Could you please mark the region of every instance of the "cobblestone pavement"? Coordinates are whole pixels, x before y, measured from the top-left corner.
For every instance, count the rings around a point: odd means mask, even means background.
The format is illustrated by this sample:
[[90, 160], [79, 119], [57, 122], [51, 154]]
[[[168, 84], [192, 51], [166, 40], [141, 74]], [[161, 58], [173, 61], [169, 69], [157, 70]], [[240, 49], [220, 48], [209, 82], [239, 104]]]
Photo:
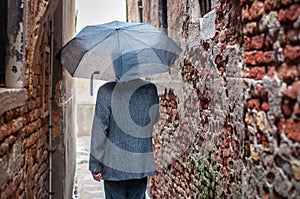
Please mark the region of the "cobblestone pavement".
[[76, 174], [75, 178], [74, 195], [73, 199], [102, 199], [106, 198], [104, 196], [103, 181], [100, 182], [94, 181], [88, 169], [89, 147], [90, 149], [90, 136], [80, 136], [78, 137], [77, 138], [77, 143], [76, 147], [77, 151], [76, 164]]

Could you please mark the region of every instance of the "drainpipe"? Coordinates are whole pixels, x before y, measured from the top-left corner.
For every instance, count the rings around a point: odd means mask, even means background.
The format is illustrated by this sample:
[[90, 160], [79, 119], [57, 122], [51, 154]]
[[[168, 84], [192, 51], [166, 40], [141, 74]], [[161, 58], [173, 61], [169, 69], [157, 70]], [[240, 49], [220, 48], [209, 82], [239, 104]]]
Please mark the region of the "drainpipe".
[[49, 87], [50, 85], [49, 92], [50, 101], [49, 104], [49, 144], [49, 149], [50, 147], [49, 154], [49, 199], [52, 199], [53, 190], [52, 189], [52, 181], [53, 171], [52, 158], [53, 150], [51, 149], [52, 147], [52, 132], [53, 128], [52, 121], [52, 104], [54, 99], [53, 97], [53, 93], [52, 88], [53, 88], [52, 84], [53, 72], [53, 57], [54, 52], [53, 48], [54, 48], [53, 42], [54, 38], [53, 33], [54, 35], [54, 20], [52, 16], [51, 25], [51, 36], [50, 56], [51, 56], [50, 61], [50, 78]]

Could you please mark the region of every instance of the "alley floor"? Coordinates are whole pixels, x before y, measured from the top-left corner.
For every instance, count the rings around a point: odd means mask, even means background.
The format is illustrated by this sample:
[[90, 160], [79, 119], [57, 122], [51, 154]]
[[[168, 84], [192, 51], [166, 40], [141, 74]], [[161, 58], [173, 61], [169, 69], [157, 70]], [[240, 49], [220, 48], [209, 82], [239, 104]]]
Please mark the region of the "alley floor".
[[76, 172], [74, 190], [74, 199], [104, 199], [103, 181], [100, 182], [94, 181], [88, 169], [88, 162], [90, 142], [90, 136], [78, 136], [77, 139], [77, 143], [76, 147], [77, 151], [76, 164]]

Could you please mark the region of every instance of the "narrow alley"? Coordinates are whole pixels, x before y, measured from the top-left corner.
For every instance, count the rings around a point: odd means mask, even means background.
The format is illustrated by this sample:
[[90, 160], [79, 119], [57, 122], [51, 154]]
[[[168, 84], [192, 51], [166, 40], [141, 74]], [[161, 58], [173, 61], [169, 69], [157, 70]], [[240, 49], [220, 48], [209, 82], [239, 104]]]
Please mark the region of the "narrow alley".
[[[300, 0], [292, 0], [120, 0], [126, 7], [124, 21], [132, 23], [148, 23], [171, 38], [183, 50], [174, 63], [165, 73], [144, 77], [158, 87], [160, 119], [153, 130], [152, 136], [156, 175], [149, 178], [148, 191], [149, 197], [155, 199], [178, 199], [261, 198], [300, 199], [300, 13]], [[84, 128], [78, 121], [85, 124], [91, 121], [94, 99], [90, 95], [90, 78], [93, 74], [87, 74], [88, 87], [81, 88], [86, 92], [79, 96], [75, 84], [75, 79], [60, 62], [57, 57], [61, 48], [77, 34], [78, 19], [81, 13], [77, 8], [77, 0], [3, 0], [0, 4], [0, 174], [0, 198], [7, 199], [29, 198], [76, 199], [104, 199], [103, 183], [95, 182], [88, 170], [88, 162], [90, 138], [88, 134], [78, 134], [77, 127]], [[94, 7], [97, 12], [94, 18], [98, 17], [99, 9], [107, 2], [98, 0]], [[111, 14], [115, 14], [116, 9], [105, 9]], [[91, 97], [89, 103], [84, 97]], [[81, 132], [91, 132], [89, 128]], [[71, 61], [75, 61], [71, 52]], [[86, 1], [80, 1], [86, 5]]]

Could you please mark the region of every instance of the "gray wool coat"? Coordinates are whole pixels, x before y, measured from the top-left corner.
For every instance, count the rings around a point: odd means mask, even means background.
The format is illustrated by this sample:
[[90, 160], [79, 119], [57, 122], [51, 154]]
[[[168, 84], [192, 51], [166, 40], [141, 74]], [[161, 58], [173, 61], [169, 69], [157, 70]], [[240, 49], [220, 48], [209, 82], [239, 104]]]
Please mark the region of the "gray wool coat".
[[98, 91], [92, 129], [91, 144], [89, 164], [89, 170], [92, 172], [102, 172], [102, 180], [118, 180], [138, 179], [155, 174], [154, 159], [152, 144], [152, 132], [154, 124], [159, 120], [159, 100], [156, 87], [153, 83], [139, 79], [134, 80], [122, 83], [118, 82], [108, 82], [101, 86]]

